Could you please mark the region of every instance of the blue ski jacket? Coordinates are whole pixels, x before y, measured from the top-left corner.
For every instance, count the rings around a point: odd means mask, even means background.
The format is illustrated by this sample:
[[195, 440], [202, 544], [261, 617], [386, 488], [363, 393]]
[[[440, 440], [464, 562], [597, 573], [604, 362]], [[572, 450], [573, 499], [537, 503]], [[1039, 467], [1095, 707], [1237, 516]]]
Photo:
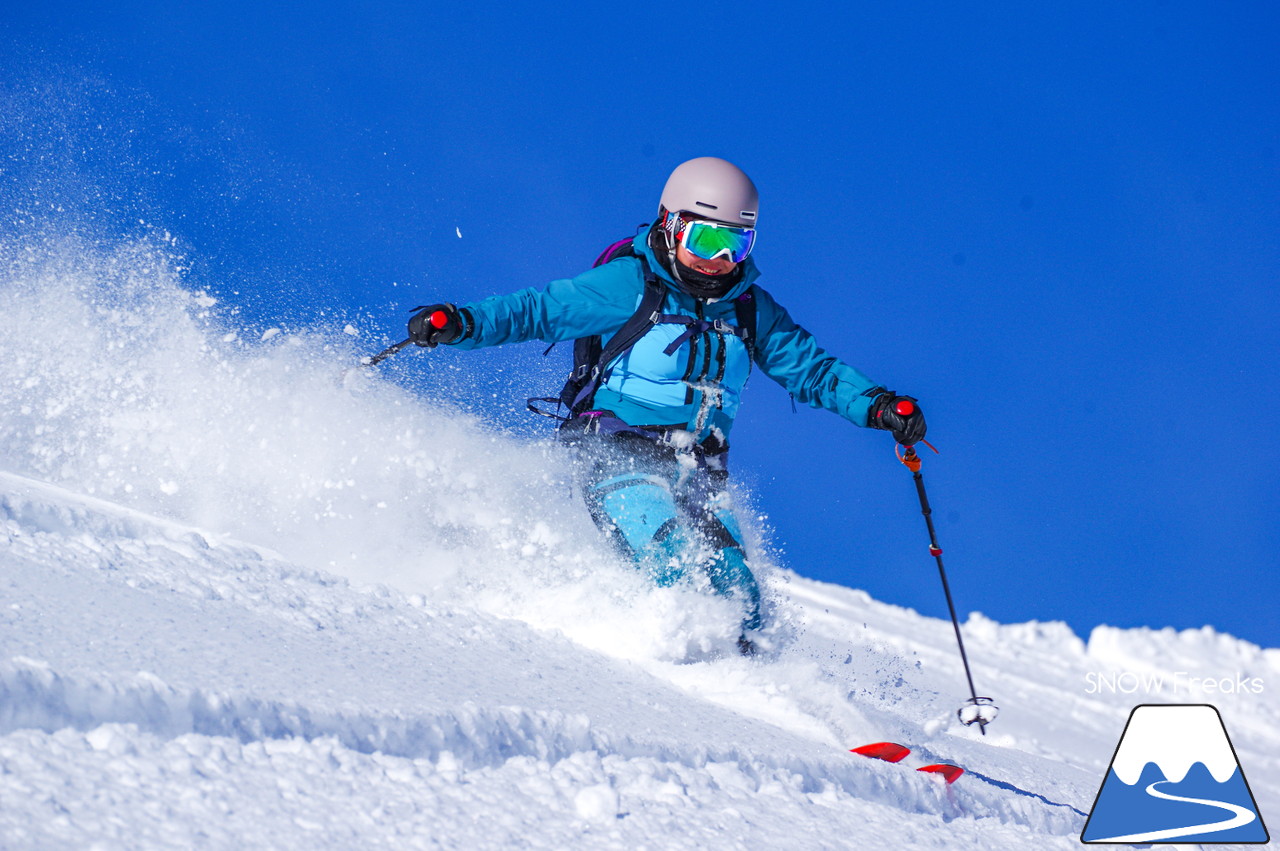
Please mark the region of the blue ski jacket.
[[878, 386], [861, 372], [824, 351], [756, 281], [760, 275], [751, 256], [744, 261], [742, 278], [734, 289], [719, 300], [698, 299], [684, 292], [655, 258], [643, 232], [632, 241], [637, 257], [621, 257], [571, 278], [552, 281], [543, 289], [532, 288], [463, 305], [474, 319], [470, 335], [452, 345], [462, 350], [535, 340], [559, 342], [600, 334], [605, 344], [637, 310], [645, 285], [640, 255], [668, 289], [662, 312], [700, 318], [719, 325], [691, 336], [669, 354], [670, 347], [687, 329], [679, 324], [656, 324], [629, 350], [604, 367], [607, 377], [596, 392], [593, 408], [609, 412], [629, 425], [687, 429], [700, 442], [718, 432], [727, 443], [751, 369], [753, 354], [741, 337], [723, 326], [738, 326], [734, 300], [750, 291], [756, 311], [755, 365], [806, 405], [829, 409], [859, 426], [866, 426], [872, 398], [865, 393]]

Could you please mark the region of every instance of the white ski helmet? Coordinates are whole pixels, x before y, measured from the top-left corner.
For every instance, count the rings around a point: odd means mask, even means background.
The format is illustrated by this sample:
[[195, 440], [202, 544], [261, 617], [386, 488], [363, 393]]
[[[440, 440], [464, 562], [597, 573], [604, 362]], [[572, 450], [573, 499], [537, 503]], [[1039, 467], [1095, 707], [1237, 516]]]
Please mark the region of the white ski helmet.
[[665, 185], [661, 197], [661, 207], [670, 212], [689, 212], [718, 221], [748, 227], [755, 227], [758, 208], [758, 192], [753, 182], [741, 169], [726, 160], [714, 157], [699, 157], [683, 163], [672, 172]]

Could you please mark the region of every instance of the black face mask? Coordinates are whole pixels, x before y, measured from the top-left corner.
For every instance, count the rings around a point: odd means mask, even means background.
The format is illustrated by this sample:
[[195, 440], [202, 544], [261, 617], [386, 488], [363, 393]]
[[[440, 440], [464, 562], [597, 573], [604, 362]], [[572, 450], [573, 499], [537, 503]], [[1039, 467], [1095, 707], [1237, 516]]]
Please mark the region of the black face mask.
[[738, 264], [730, 272], [720, 275], [707, 275], [696, 270], [673, 258], [677, 273], [676, 278], [686, 292], [698, 298], [722, 298], [738, 284], [742, 277], [742, 265]]
[[721, 275], [706, 275], [684, 264], [674, 257], [674, 253], [665, 247], [665, 238], [656, 224], [650, 233], [649, 242], [655, 256], [667, 269], [683, 291], [696, 298], [715, 299], [725, 297], [740, 281], [743, 274], [743, 265], [739, 264], [729, 273]]

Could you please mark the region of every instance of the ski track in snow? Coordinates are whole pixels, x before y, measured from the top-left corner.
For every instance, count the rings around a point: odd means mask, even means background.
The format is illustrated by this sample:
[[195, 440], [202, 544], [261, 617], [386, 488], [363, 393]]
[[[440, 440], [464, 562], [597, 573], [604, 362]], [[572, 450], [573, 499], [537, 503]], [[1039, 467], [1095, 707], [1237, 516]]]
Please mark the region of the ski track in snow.
[[[0, 551], [0, 848], [1073, 848], [1130, 708], [1144, 696], [1086, 694], [1085, 673], [1110, 670], [1261, 677], [1265, 695], [1176, 695], [1219, 705], [1263, 813], [1280, 810], [1280, 654], [1213, 632], [1099, 628], [1084, 642], [1062, 624], [1000, 625], [975, 614], [963, 625], [980, 692], [995, 695], [1003, 713], [984, 738], [954, 720], [965, 692], [950, 625], [845, 588], [813, 582], [774, 565], [756, 530], [750, 543], [774, 626], [758, 659], [736, 657], [733, 605], [690, 589], [653, 589], [606, 551], [579, 506], [563, 494], [563, 471], [545, 445], [495, 433], [369, 373], [349, 388], [333, 380], [352, 359], [345, 342], [231, 328], [209, 317], [214, 298], [184, 291], [174, 265], [142, 244], [102, 256], [83, 247], [9, 255], [0, 311]], [[913, 747], [910, 762], [893, 766], [848, 755], [846, 748], [887, 738]], [[23, 341], [57, 337], [67, 325], [77, 330], [57, 359], [31, 358]], [[939, 759], [969, 769], [953, 787], [909, 769]]]

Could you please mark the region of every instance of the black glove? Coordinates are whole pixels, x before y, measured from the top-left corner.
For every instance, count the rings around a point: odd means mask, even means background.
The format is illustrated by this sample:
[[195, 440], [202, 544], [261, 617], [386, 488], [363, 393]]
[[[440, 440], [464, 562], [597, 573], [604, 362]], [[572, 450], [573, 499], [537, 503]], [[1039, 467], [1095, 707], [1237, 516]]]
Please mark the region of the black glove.
[[466, 336], [467, 325], [461, 312], [453, 304], [434, 304], [415, 308], [418, 312], [408, 322], [409, 337], [416, 345], [433, 348], [442, 343], [447, 344], [455, 343]]
[[874, 398], [869, 411], [868, 426], [891, 431], [896, 441], [904, 446], [910, 446], [922, 440], [925, 436], [927, 428], [923, 415], [914, 397], [898, 395], [879, 387], [879, 394]]

